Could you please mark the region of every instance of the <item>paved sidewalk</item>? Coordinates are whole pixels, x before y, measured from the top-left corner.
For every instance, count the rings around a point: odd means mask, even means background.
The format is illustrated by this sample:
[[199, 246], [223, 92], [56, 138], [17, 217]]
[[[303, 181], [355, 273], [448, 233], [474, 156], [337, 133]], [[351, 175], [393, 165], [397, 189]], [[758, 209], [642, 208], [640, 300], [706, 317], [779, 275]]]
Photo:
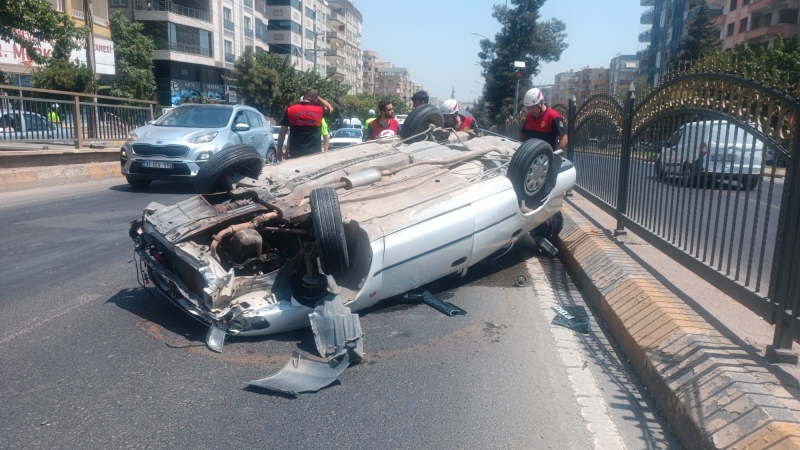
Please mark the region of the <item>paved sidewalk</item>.
[[800, 441], [800, 367], [769, 363], [763, 356], [766, 345], [771, 343], [773, 327], [763, 320], [630, 232], [627, 236], [614, 237], [615, 219], [576, 193], [565, 205], [566, 225], [560, 245], [564, 257], [576, 273], [584, 289], [594, 291], [593, 300], [629, 357], [687, 448], [796, 448]]

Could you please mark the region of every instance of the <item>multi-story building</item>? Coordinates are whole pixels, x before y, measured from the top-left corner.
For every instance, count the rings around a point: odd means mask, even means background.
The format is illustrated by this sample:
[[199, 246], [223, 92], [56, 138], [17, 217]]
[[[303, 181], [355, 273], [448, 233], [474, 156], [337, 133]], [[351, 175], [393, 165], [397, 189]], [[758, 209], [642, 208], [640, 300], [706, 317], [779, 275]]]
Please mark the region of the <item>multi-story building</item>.
[[623, 89], [627, 89], [636, 77], [636, 72], [638, 68], [638, 61], [636, 55], [618, 55], [610, 61], [609, 72], [609, 89], [612, 94], [617, 94]]
[[408, 100], [413, 94], [413, 87], [410, 69], [390, 67], [379, 69], [376, 94], [391, 95]]
[[685, 0], [640, 0], [641, 6], [650, 7], [641, 14], [640, 24], [650, 26], [639, 34], [639, 42], [646, 45], [636, 53], [639, 61], [637, 76], [647, 76], [650, 84], [657, 84], [668, 67], [666, 62], [674, 59], [678, 54], [684, 29], [685, 9], [695, 4]]
[[289, 55], [295, 68], [301, 71], [314, 70], [321, 74], [327, 74], [328, 61], [323, 55], [327, 52], [329, 47], [326, 38], [331, 13], [327, 0], [265, 0], [265, 16], [268, 21], [266, 34], [270, 52], [283, 55]]
[[196, 97], [202, 94], [210, 99], [238, 102], [235, 87], [224, 79], [234, 67], [234, 63], [249, 44], [258, 52], [268, 51], [266, 27], [267, 20], [263, 0], [256, 5], [253, 0], [173, 0], [169, 1], [147, 0], [110, 0], [111, 11], [122, 10], [130, 18], [144, 24], [146, 33], [153, 37], [156, 49], [154, 53], [154, 73], [158, 89], [158, 102], [163, 105], [177, 105], [183, 97]]
[[[715, 23], [721, 31], [722, 47], [728, 49], [745, 42], [750, 46], [763, 45], [772, 46], [774, 41], [777, 36], [789, 38], [800, 33], [799, 17], [800, 11], [800, 0], [710, 0], [709, 4], [712, 9], [712, 15], [715, 19]], [[692, 17], [693, 10], [688, 10], [686, 15]]]
[[362, 33], [362, 15], [351, 0], [332, 0], [328, 2], [330, 9], [328, 20], [327, 40], [329, 45], [329, 49], [326, 54], [328, 62], [327, 73], [330, 78], [344, 82], [350, 86], [349, 94], [357, 94], [362, 92], [363, 88], [362, 82], [363, 54], [360, 41]]
[[598, 92], [607, 91], [609, 86], [609, 68], [590, 68], [586, 67], [577, 72], [577, 76], [580, 89], [580, 95], [577, 96], [579, 101], [582, 101], [586, 99], [594, 93]]
[[377, 63], [380, 57], [377, 51], [370, 50], [363, 50], [363, 64], [362, 87], [363, 93], [371, 94], [375, 94], [375, 85], [377, 78]]
[[579, 95], [578, 80], [578, 74], [573, 71], [556, 74], [554, 84], [550, 96], [545, 98], [545, 101], [549, 104], [555, 104], [559, 103], [566, 104], [572, 95]]
[[[115, 75], [114, 45], [110, 37], [111, 36], [108, 19], [109, 13], [108, 2], [96, 1], [92, 3], [94, 51], [94, 67], [95, 73], [103, 82], [103, 78]], [[0, 71], [11, 75], [11, 81], [14, 85], [27, 87], [31, 87], [30, 68], [35, 65], [30, 57], [24, 49], [14, 42], [1, 41], [3, 50], [0, 54]], [[77, 25], [85, 25], [84, 0], [49, 0], [54, 10], [69, 15]], [[85, 47], [72, 51], [71, 60], [78, 60], [86, 64], [87, 58]], [[37, 47], [37, 52], [48, 56], [53, 50], [51, 43], [41, 42]]]

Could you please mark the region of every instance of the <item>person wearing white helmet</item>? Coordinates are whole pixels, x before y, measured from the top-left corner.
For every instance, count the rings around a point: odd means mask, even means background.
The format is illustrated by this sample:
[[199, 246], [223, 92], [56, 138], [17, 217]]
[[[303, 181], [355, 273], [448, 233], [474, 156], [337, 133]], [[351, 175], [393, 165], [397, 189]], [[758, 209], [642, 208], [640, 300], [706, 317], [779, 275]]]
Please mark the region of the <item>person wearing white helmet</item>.
[[364, 126], [364, 130], [365, 132], [369, 129], [369, 125], [372, 121], [376, 120], [375, 113], [375, 109], [371, 109], [367, 112], [370, 117], [365, 120]]
[[456, 131], [461, 131], [468, 132], [476, 128], [472, 117], [467, 117], [459, 114], [459, 107], [458, 102], [454, 99], [448, 99], [443, 102], [440, 109], [444, 119], [443, 128], [450, 128]]
[[387, 99], [379, 101], [378, 108], [380, 112], [380, 117], [370, 122], [368, 127], [368, 131], [366, 134], [365, 140], [372, 140], [385, 138], [399, 135], [399, 123], [394, 117], [394, 107], [390, 100]]
[[565, 149], [568, 141], [563, 118], [558, 112], [546, 105], [541, 91], [537, 88], [532, 88], [526, 92], [524, 99], [524, 104], [528, 113], [525, 122], [520, 131], [520, 141], [534, 138], [548, 142], [555, 151]]

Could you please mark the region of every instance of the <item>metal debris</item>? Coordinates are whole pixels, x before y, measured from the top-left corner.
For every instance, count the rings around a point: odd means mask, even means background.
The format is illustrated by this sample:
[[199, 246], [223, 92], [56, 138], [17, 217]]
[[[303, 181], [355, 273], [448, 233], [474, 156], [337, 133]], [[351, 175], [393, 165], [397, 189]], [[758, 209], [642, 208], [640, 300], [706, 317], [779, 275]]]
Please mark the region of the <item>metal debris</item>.
[[222, 351], [223, 344], [225, 339], [225, 330], [220, 327], [216, 322], [212, 322], [207, 332], [206, 341], [208, 348], [218, 353]]
[[528, 285], [528, 278], [524, 275], [521, 274], [516, 277], [515, 281], [515, 285], [519, 287], [524, 287]]
[[328, 362], [313, 360], [302, 355], [295, 351], [290, 361], [276, 374], [262, 379], [250, 381], [249, 385], [287, 394], [295, 395], [305, 392], [316, 392], [336, 381], [349, 365], [350, 361], [349, 357], [346, 353], [340, 361], [333, 359]]
[[557, 314], [553, 321], [553, 323], [569, 328], [582, 333], [589, 333], [590, 319], [584, 307], [582, 306], [556, 306], [551, 307]]
[[352, 314], [350, 308], [344, 306], [341, 301], [341, 297], [337, 295], [330, 300], [326, 300], [316, 307], [314, 312], [309, 315], [317, 349], [322, 357], [337, 357], [347, 353], [352, 361], [359, 362], [363, 359], [363, 334], [358, 314]]
[[557, 256], [558, 250], [549, 240], [545, 238], [537, 235], [534, 239], [540, 251], [552, 257]]
[[409, 292], [403, 295], [403, 298], [410, 300], [422, 301], [423, 302], [448, 316], [463, 316], [467, 315], [467, 311], [449, 302], [437, 298], [427, 291], [419, 291], [415, 292]]

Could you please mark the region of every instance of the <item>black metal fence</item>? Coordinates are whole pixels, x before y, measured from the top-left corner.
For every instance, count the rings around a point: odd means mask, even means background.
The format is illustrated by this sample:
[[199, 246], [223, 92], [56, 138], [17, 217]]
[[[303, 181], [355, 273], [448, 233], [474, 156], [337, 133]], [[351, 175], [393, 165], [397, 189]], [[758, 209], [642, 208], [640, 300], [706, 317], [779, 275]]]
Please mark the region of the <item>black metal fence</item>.
[[631, 230], [776, 326], [774, 340], [767, 353], [774, 360], [797, 362], [797, 354], [790, 351], [793, 339], [800, 337], [800, 328], [797, 324], [800, 301], [800, 185], [794, 179], [800, 164], [794, 156], [799, 148], [800, 124], [795, 120], [800, 104], [800, 88], [790, 90], [786, 79], [757, 73], [755, 67], [749, 76], [722, 71], [714, 62], [671, 74], [656, 90], [637, 100], [631, 91], [624, 102], [607, 93], [595, 94], [580, 104], [554, 105], [567, 119], [569, 139], [566, 156], [574, 162], [577, 172], [576, 190], [618, 218], [616, 234]]
[[106, 96], [46, 90], [0, 85], [0, 143], [25, 143], [38, 142], [71, 144], [78, 148], [82, 148], [86, 145], [96, 145], [103, 142], [125, 140], [129, 132], [153, 119], [156, 102], [135, 100]]

